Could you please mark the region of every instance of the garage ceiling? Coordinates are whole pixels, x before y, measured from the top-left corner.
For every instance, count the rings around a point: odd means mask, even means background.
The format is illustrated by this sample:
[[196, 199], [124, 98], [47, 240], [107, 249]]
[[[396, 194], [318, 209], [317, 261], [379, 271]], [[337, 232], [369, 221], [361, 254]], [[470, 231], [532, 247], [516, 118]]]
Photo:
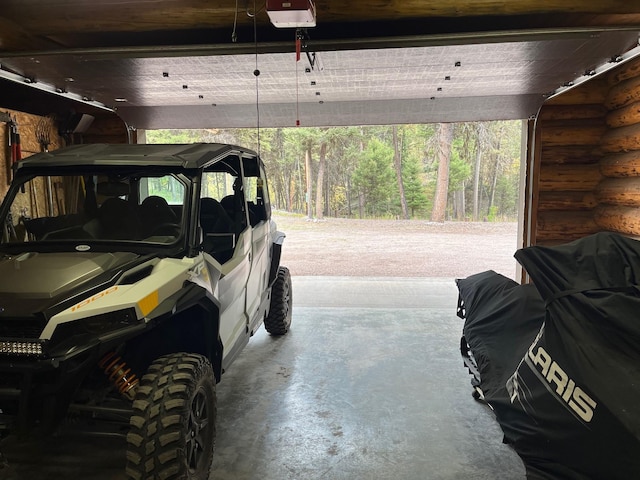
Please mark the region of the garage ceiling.
[[294, 126], [297, 120], [304, 126], [418, 123], [528, 118], [534, 115], [545, 98], [572, 83], [579, 82], [636, 53], [640, 29], [640, 1], [522, 0], [518, 2], [430, 0], [425, 1], [334, 0], [316, 1], [317, 26], [296, 32], [302, 37], [300, 61], [296, 61], [295, 44], [296, 30], [273, 27], [262, 2], [186, 0], [3, 0], [0, 12], [0, 105], [45, 114], [65, 108], [88, 113], [105, 109], [115, 110], [133, 128], [193, 128]]

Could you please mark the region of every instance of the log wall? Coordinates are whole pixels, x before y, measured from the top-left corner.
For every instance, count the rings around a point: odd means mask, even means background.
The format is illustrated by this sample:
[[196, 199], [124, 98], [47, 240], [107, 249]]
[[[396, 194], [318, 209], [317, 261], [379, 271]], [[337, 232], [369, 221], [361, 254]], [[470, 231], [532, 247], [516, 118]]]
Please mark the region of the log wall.
[[607, 111], [604, 105], [608, 84], [603, 80], [589, 82], [589, 86], [581, 85], [547, 102], [541, 109], [536, 122], [536, 157], [535, 184], [533, 195], [535, 222], [529, 244], [552, 244], [575, 240], [599, 230], [593, 216], [598, 205], [595, 191], [602, 178], [599, 163], [603, 157], [600, 147], [601, 138], [607, 131], [606, 117]]
[[636, 236], [640, 235], [640, 58], [623, 65], [607, 75], [608, 92], [604, 104], [608, 112], [606, 118], [608, 130], [603, 136], [601, 146], [604, 156], [600, 166], [603, 177], [595, 191], [598, 204], [594, 218], [600, 229]]
[[640, 236], [640, 57], [619, 66], [602, 78], [596, 78], [562, 94], [544, 104], [537, 118], [535, 139], [540, 144], [534, 157], [537, 174], [533, 184], [532, 208], [535, 227], [528, 243], [543, 245], [570, 241], [598, 231], [613, 231], [632, 236]]

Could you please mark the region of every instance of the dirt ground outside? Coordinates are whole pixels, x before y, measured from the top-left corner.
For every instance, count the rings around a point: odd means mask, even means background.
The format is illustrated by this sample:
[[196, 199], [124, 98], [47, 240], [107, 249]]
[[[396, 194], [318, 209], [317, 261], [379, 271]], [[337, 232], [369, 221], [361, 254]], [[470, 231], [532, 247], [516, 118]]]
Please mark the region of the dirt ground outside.
[[311, 221], [305, 218], [276, 213], [274, 217], [279, 229], [286, 234], [281, 264], [288, 267], [294, 276], [357, 276], [380, 277], [440, 277], [461, 278], [488, 270], [493, 270], [510, 278], [516, 278], [516, 262], [513, 256], [517, 247], [517, 223], [467, 222], [453, 222], [437, 223], [413, 220], [366, 220], [330, 218], [322, 221]]

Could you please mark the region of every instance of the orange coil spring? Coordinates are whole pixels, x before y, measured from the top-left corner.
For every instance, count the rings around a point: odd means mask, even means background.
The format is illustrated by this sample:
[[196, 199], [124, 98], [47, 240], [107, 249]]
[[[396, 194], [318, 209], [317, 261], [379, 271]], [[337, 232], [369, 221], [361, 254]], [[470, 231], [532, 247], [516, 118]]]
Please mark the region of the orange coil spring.
[[135, 395], [135, 389], [140, 381], [135, 374], [131, 373], [131, 369], [127, 367], [126, 362], [122, 361], [121, 357], [117, 356], [115, 352], [110, 352], [102, 358], [98, 365], [102, 368], [109, 379], [115, 386], [120, 393], [132, 401]]

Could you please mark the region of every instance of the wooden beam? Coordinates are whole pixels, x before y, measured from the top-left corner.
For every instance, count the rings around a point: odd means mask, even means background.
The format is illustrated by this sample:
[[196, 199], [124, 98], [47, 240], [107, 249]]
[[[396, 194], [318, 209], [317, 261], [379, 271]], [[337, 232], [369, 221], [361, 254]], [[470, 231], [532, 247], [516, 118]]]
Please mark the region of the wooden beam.
[[588, 145], [595, 146], [599, 144], [600, 139], [607, 129], [603, 121], [602, 125], [572, 125], [568, 126], [556, 125], [548, 125], [543, 124], [540, 137], [543, 147], [548, 146]]
[[[0, 16], [0, 44], [0, 49], [6, 49], [7, 46], [14, 45], [20, 45], [21, 50], [43, 50], [56, 48], [60, 47], [60, 45], [47, 39], [42, 38], [34, 35], [22, 27], [20, 23], [12, 21]], [[0, 8], [0, 15], [3, 13]]]
[[604, 79], [595, 78], [583, 84], [570, 89], [551, 99], [544, 105], [575, 105], [598, 104], [604, 104], [609, 87]]
[[[627, 126], [609, 130], [604, 134], [600, 143], [600, 146], [603, 152], [610, 153], [616, 153], [640, 150], [640, 124], [635, 124], [633, 125]], [[640, 94], [640, 88], [638, 93]]]
[[594, 218], [596, 223], [600, 229], [617, 232], [629, 235], [640, 235], [640, 209], [635, 207], [621, 206], [604, 206], [596, 209], [594, 213]]
[[607, 109], [612, 110], [619, 109], [636, 102], [640, 100], [640, 77], [632, 77], [617, 84], [611, 87], [604, 103]]
[[607, 81], [608, 85], [613, 86], [631, 78], [635, 77], [640, 76], [640, 57], [631, 60], [627, 62], [622, 65], [620, 65], [607, 75]]
[[598, 164], [592, 164], [590, 165], [548, 165], [541, 169], [539, 184], [540, 191], [553, 191], [557, 192], [570, 191], [593, 191], [602, 178]]
[[618, 109], [611, 111], [606, 117], [606, 122], [609, 127], [614, 128], [640, 123], [640, 101], [637, 101]]
[[598, 146], [589, 145], [585, 146], [581, 145], [573, 145], [569, 146], [542, 146], [541, 160], [543, 164], [589, 164], [598, 163], [602, 157], [601, 153]]
[[561, 212], [557, 211], [541, 212], [538, 216], [536, 239], [536, 244], [542, 244], [552, 241], [563, 241], [568, 242], [600, 231], [600, 227], [596, 224], [591, 211], [578, 212], [574, 211]]
[[543, 191], [539, 192], [538, 207], [539, 212], [548, 211], [569, 211], [573, 210], [580, 211], [584, 211], [591, 210], [599, 205], [593, 192], [582, 192], [570, 191], [556, 192]]
[[606, 108], [601, 104], [567, 105], [554, 105], [550, 104], [542, 107], [538, 116], [539, 120], [551, 121], [556, 120], [592, 119], [598, 119], [604, 117], [607, 113]]
[[[238, 3], [233, 0], [139, 0], [100, 2], [90, 2], [79, 0], [3, 0], [1, 14], [13, 21], [21, 20], [28, 30], [54, 33], [101, 31], [145, 31], [193, 28], [232, 27]], [[623, 24], [630, 22], [626, 17], [640, 14], [640, 3], [627, 0], [520, 0], [516, 2], [469, 0], [454, 2], [447, 0], [387, 0], [383, 2], [376, 0], [353, 0], [347, 3], [339, 0], [321, 0], [317, 2], [318, 21], [324, 24], [353, 21], [360, 22], [383, 20], [476, 17], [532, 16], [531, 22], [547, 17], [549, 21], [560, 22], [566, 17], [577, 17], [576, 21], [590, 25]], [[246, 14], [253, 11], [253, 2], [240, 2], [237, 19], [241, 23], [252, 23], [252, 18]], [[269, 23], [261, 1], [255, 19], [261, 24]]]
[[640, 207], [640, 178], [636, 177], [628, 177], [626, 178], [616, 178], [606, 179], [600, 182], [596, 190], [596, 197], [600, 205], [605, 204], [617, 206], [625, 206]]
[[605, 157], [600, 163], [600, 170], [603, 176], [608, 177], [633, 177], [640, 176], [640, 151], [632, 151], [626, 153], [616, 154]]

